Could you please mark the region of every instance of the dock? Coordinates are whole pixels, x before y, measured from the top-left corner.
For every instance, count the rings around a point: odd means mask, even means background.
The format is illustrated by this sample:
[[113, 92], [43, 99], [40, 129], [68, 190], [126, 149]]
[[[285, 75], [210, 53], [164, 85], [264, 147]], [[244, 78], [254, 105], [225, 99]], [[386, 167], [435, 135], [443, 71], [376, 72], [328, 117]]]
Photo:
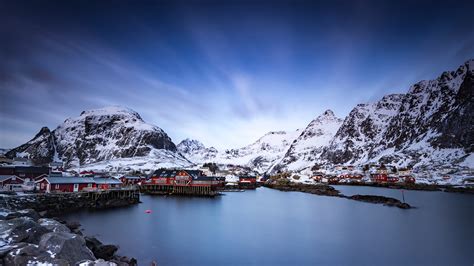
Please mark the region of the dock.
[[166, 185], [148, 184], [142, 184], [140, 187], [140, 192], [147, 194], [162, 195], [183, 195], [206, 196], [214, 196], [218, 195], [220, 190], [218, 190], [213, 186], [210, 185], [206, 186], [175, 185], [175, 184]]

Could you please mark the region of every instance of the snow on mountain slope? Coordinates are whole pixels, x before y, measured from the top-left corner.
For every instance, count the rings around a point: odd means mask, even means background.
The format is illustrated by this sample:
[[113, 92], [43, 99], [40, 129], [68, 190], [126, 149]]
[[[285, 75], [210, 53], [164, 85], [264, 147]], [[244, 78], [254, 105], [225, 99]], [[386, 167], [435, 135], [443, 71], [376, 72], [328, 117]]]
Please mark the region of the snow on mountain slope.
[[[145, 123], [138, 113], [128, 108], [115, 106], [85, 111], [78, 117], [67, 119], [52, 132], [44, 129], [31, 141], [9, 152], [8, 157], [25, 155], [38, 163], [49, 163], [56, 157], [64, 162], [70, 167], [75, 167], [119, 159], [146, 157], [152, 160], [166, 159], [167, 163], [174, 160], [177, 165], [190, 165], [191, 163], [178, 152], [175, 145], [164, 131], [159, 127]], [[43, 148], [38, 150], [37, 146]]]
[[192, 140], [188, 138], [179, 143], [177, 146], [178, 151], [191, 161], [195, 163], [203, 163], [213, 161], [218, 154], [218, 150], [213, 147], [207, 148], [200, 142], [197, 140]]
[[319, 157], [324, 149], [330, 142], [336, 133], [343, 121], [343, 120], [335, 116], [332, 110], [326, 110], [325, 112], [310, 122], [306, 128], [301, 133], [293, 142], [288, 149], [283, 158], [270, 168], [268, 172], [286, 171], [297, 172], [306, 168], [310, 168]]
[[404, 94], [393, 94], [385, 96], [379, 101], [371, 103], [359, 104], [349, 113], [333, 138], [330, 142], [328, 147], [322, 155], [323, 163], [325, 159], [335, 164], [344, 163], [356, 164], [359, 162], [363, 162], [371, 158], [380, 151], [381, 145], [384, 141], [383, 137], [387, 127], [394, 115], [396, 115], [401, 105]]
[[159, 168], [186, 168], [191, 166], [191, 163], [187, 160], [179, 156], [173, 151], [161, 149], [152, 149], [149, 154], [145, 156], [126, 158], [117, 158], [74, 167], [72, 169], [79, 172], [84, 170], [91, 171], [98, 171], [115, 172], [120, 173], [134, 171], [140, 171], [146, 173], [151, 173]]
[[250, 167], [256, 171], [262, 173], [266, 171], [274, 163], [282, 158], [291, 144], [300, 133], [300, 130], [287, 132], [285, 131], [273, 131], [266, 134], [255, 142], [247, 146], [237, 149], [227, 150], [218, 154], [215, 160], [215, 162], [222, 164], [232, 164]]
[[334, 164], [362, 164], [368, 162], [381, 162], [412, 167], [448, 167], [459, 164], [472, 154], [474, 142], [474, 76], [473, 72], [474, 60], [469, 60], [455, 71], [445, 72], [437, 79], [419, 82], [411, 86], [407, 94], [387, 96], [377, 103], [359, 105], [354, 108], [346, 119], [328, 148], [323, 152], [322, 159]]

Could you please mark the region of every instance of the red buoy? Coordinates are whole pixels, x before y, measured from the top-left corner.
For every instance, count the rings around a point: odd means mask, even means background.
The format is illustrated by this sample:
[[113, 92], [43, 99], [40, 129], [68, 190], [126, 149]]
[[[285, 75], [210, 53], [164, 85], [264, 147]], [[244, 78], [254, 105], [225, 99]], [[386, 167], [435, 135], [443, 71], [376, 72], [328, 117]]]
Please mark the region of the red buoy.
[[146, 210], [145, 213], [151, 213], [153, 211], [149, 210]]

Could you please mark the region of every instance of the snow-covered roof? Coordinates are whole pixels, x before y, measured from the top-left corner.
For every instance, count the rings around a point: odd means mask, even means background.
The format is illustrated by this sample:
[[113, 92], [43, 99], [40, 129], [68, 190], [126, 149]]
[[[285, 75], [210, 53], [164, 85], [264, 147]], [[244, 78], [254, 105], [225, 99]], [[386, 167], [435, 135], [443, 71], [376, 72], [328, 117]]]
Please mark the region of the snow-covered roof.
[[19, 177], [15, 175], [0, 175], [0, 182], [2, 182], [13, 178], [17, 178], [22, 180], [24, 180]]
[[79, 177], [51, 177], [49, 176], [35, 182], [39, 182], [44, 179], [45, 180], [49, 183], [52, 184], [87, 184], [91, 183], [92, 184], [96, 182], [91, 178]]
[[93, 178], [93, 181], [97, 184], [122, 184], [122, 182], [114, 178]]

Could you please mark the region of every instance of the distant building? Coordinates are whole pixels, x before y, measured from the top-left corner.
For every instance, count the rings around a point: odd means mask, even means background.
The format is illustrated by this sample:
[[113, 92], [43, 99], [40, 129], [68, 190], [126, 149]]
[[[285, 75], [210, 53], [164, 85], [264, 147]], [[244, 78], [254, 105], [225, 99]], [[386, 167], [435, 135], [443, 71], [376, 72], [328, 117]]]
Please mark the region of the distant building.
[[0, 190], [9, 191], [15, 191], [20, 190], [23, 188], [21, 186], [24, 182], [25, 181], [21, 178], [15, 175], [0, 175]]
[[248, 176], [239, 176], [239, 179], [238, 184], [240, 188], [254, 189], [257, 187], [257, 183], [256, 178], [255, 176], [250, 176], [246, 175]]

